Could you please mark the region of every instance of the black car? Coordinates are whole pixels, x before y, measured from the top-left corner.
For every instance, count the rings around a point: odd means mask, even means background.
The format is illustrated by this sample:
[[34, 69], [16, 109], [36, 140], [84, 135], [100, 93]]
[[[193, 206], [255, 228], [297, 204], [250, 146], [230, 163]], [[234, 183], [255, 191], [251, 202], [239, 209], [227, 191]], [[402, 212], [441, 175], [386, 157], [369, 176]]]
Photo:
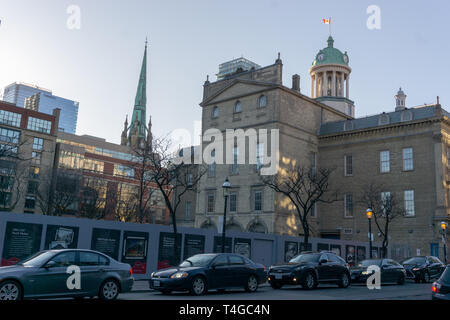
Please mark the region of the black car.
[[406, 272], [403, 266], [397, 262], [391, 259], [370, 259], [364, 260], [362, 262], [351, 268], [351, 279], [352, 283], [366, 283], [369, 276], [371, 276], [375, 271], [367, 271], [368, 267], [372, 265], [376, 266], [380, 268], [381, 278], [381, 283], [396, 283], [402, 285], [405, 283], [406, 276]]
[[246, 291], [253, 292], [257, 290], [259, 284], [266, 282], [266, 272], [264, 266], [254, 262], [243, 256], [236, 254], [201, 254], [195, 255], [184, 261], [177, 267], [168, 268], [152, 273], [149, 282], [150, 288], [160, 291], [166, 295], [173, 291], [189, 291], [194, 295], [201, 295], [205, 293], [210, 289], [217, 289], [222, 291], [228, 288], [244, 288]]
[[450, 300], [450, 265], [448, 265], [444, 271], [441, 276], [437, 281], [433, 283], [432, 290], [432, 299], [435, 300]]
[[342, 258], [331, 252], [323, 252], [317, 253], [309, 252], [298, 255], [290, 260], [289, 263], [280, 264], [270, 267], [268, 278], [270, 285], [275, 289], [279, 289], [284, 285], [301, 285], [306, 289], [313, 289], [320, 283], [334, 283], [344, 288], [349, 286], [350, 282], [350, 275], [348, 266]]
[[436, 279], [440, 277], [446, 266], [436, 257], [432, 256], [417, 256], [406, 259], [402, 263], [402, 264], [406, 270], [408, 279], [414, 279], [416, 283], [421, 282], [428, 283], [432, 279]]

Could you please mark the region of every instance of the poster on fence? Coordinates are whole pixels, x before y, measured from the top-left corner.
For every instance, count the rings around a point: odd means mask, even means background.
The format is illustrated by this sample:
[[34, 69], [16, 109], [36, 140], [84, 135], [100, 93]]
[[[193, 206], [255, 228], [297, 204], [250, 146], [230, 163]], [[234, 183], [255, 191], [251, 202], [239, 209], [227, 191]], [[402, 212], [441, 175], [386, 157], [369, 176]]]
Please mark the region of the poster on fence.
[[288, 262], [294, 257], [298, 254], [298, 243], [296, 242], [289, 241], [285, 241], [285, 262]]
[[145, 274], [147, 269], [148, 238], [149, 238], [148, 233], [144, 232], [124, 231], [123, 243], [122, 258], [122, 262], [130, 264], [132, 266], [133, 274]]
[[47, 225], [46, 235], [45, 242], [45, 249], [69, 249], [77, 248], [78, 241], [79, 227], [68, 226], [54, 225]]
[[[162, 269], [174, 266], [176, 266], [180, 263], [181, 255], [181, 246], [182, 234], [178, 233], [175, 241], [175, 237], [173, 233], [161, 232], [159, 238], [158, 259], [157, 270]], [[174, 248], [176, 243], [176, 249]]]
[[234, 241], [234, 253], [244, 256], [249, 259], [251, 258], [251, 239], [243, 238], [235, 238]]
[[[214, 253], [221, 253], [222, 251], [222, 236], [215, 236], [214, 239]], [[231, 253], [232, 251], [232, 238], [230, 237], [226, 237], [225, 240], [225, 248], [224, 248], [226, 253]]]
[[346, 245], [346, 261], [350, 266], [354, 266], [355, 264], [355, 246], [351, 245]]
[[341, 256], [342, 252], [341, 254], [341, 245], [335, 244], [330, 244], [330, 251], [331, 251], [336, 254], [336, 255]]
[[91, 249], [101, 252], [109, 256], [114, 259], [118, 260], [119, 251], [120, 237], [121, 231], [119, 230], [108, 229], [94, 228], [92, 232], [91, 245]]
[[359, 263], [366, 259], [366, 247], [362, 246], [357, 246], [357, 256], [356, 254], [357, 259], [356, 263]]
[[40, 250], [41, 239], [42, 235], [42, 224], [38, 224], [17, 222], [7, 222], [4, 238], [4, 244], [2, 254], [1, 266], [7, 266], [16, 264], [20, 261], [34, 254]]
[[183, 255], [184, 259], [187, 259], [192, 256], [198, 254], [204, 253], [205, 247], [205, 236], [201, 235], [185, 234], [184, 239], [184, 250]]

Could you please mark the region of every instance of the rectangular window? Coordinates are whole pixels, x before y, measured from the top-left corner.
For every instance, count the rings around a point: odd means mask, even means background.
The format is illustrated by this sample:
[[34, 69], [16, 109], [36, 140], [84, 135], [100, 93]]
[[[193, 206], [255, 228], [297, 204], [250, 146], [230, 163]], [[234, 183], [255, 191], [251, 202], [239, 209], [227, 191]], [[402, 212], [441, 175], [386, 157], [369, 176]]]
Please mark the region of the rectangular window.
[[344, 158], [344, 164], [345, 176], [349, 176], [353, 175], [353, 166], [352, 155], [345, 155]]
[[45, 133], [49, 134], [51, 131], [51, 121], [41, 119], [32, 117], [30, 117], [29, 116], [28, 121], [27, 129]]
[[345, 196], [344, 200], [345, 204], [344, 203], [345, 209], [344, 216], [347, 217], [353, 217], [353, 201], [352, 194], [345, 194]]
[[389, 151], [381, 151], [380, 154], [380, 172], [385, 173], [389, 172], [390, 170], [390, 155]]
[[39, 151], [43, 149], [43, 139], [41, 138], [34, 137], [33, 140], [33, 150], [37, 150]]
[[317, 203], [314, 203], [312, 207], [311, 206], [310, 216], [314, 218], [315, 218], [317, 213], [316, 210]]
[[28, 194], [36, 194], [38, 190], [38, 183], [39, 182], [35, 181], [32, 180], [28, 182], [28, 186], [27, 191]]
[[405, 216], [413, 216], [415, 215], [414, 200], [414, 190], [405, 190], [404, 193], [405, 211]]
[[34, 209], [35, 207], [35, 201], [36, 203], [35, 197], [29, 196], [27, 196], [25, 200], [25, 208], [28, 209]]
[[317, 160], [316, 154], [315, 152], [311, 152], [310, 165], [311, 170], [314, 174], [316, 172]]
[[0, 141], [3, 142], [11, 144], [15, 144], [19, 143], [20, 133], [20, 131], [13, 130], [4, 128], [0, 128]]
[[0, 192], [0, 206], [5, 207], [9, 207], [11, 200], [11, 193], [9, 192]]
[[408, 171], [413, 170], [413, 148], [404, 148], [403, 151], [403, 169], [404, 171]]
[[209, 165], [208, 176], [211, 177], [215, 177], [216, 173], [216, 169], [215, 156], [215, 151], [214, 149], [211, 153], [211, 159], [212, 163]]
[[233, 174], [237, 174], [239, 172], [238, 167], [238, 147], [234, 147], [233, 150], [233, 164], [231, 166], [231, 173]]
[[258, 143], [256, 153], [257, 151], [256, 158], [256, 169], [259, 170], [263, 166], [264, 160], [264, 143]]
[[34, 152], [32, 152], [32, 157], [31, 161], [33, 165], [39, 166], [41, 162], [41, 153], [37, 152], [32, 151]]
[[387, 207], [388, 209], [391, 205], [391, 193], [389, 192], [381, 192], [381, 208], [383, 212], [383, 216], [386, 215]]
[[215, 209], [215, 194], [213, 193], [208, 193], [207, 196], [207, 213], [214, 213]]
[[254, 194], [254, 210], [257, 211], [262, 211], [262, 191], [255, 191]]
[[[119, 164], [115, 164], [114, 166], [114, 170], [113, 174], [116, 176], [126, 177], [130, 178], [134, 178], [135, 174], [134, 168], [127, 166]], [[103, 173], [104, 167], [104, 162], [102, 162], [95, 160], [89, 159], [85, 159], [84, 164], [84, 169], [92, 171], [97, 172]]]
[[193, 185], [193, 177], [192, 173], [188, 173], [187, 176], [187, 186], [190, 187]]
[[12, 187], [13, 189], [14, 181], [14, 177], [8, 176], [0, 176], [0, 189], [5, 190], [11, 191]]
[[191, 202], [187, 201], [189, 202], [186, 202], [186, 206], [185, 219], [188, 220], [190, 219], [191, 211]]
[[230, 195], [230, 212], [236, 212], [237, 210], [237, 193], [235, 192], [231, 192]]
[[7, 111], [3, 110], [0, 110], [0, 122], [1, 124], [5, 124], [11, 126], [20, 127], [20, 124], [22, 115], [20, 114]]

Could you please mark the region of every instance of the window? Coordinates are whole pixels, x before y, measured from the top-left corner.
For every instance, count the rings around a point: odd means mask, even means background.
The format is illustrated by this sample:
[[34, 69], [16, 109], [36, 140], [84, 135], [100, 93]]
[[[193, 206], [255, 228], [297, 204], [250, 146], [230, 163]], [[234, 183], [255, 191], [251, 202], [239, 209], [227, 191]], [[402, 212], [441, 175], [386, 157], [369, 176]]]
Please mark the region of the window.
[[4, 207], [8, 207], [10, 205], [11, 199], [11, 194], [10, 192], [6, 192], [2, 191], [1, 193], [0, 191], [0, 206]]
[[[131, 178], [134, 178], [135, 174], [135, 173], [134, 169], [128, 166], [123, 165], [119, 164], [115, 164], [114, 167], [114, 173], [112, 173], [116, 176], [119, 176]], [[98, 172], [102, 173], [104, 168], [104, 163], [96, 160], [89, 159], [85, 159], [84, 169], [90, 170], [91, 171]]]
[[389, 192], [381, 192], [381, 208], [383, 212], [383, 216], [387, 215], [386, 214], [386, 211], [388, 211], [391, 204], [391, 193]]
[[413, 148], [404, 148], [403, 151], [403, 169], [404, 171], [408, 171], [413, 170]]
[[29, 116], [28, 121], [27, 129], [45, 133], [49, 134], [51, 131], [51, 121], [40, 119], [32, 117], [30, 117]]
[[234, 112], [237, 113], [242, 112], [242, 106], [240, 101], [237, 101], [235, 104], [234, 108]]
[[209, 170], [208, 173], [209, 177], [215, 177], [216, 170], [215, 155], [215, 150], [212, 150], [211, 153], [211, 158], [212, 162], [209, 166]]
[[217, 118], [219, 115], [219, 110], [217, 106], [214, 106], [212, 112], [212, 118]]
[[234, 147], [233, 150], [233, 164], [231, 166], [231, 173], [234, 174], [238, 174], [239, 170], [238, 169], [238, 147]]
[[389, 172], [390, 170], [390, 155], [389, 151], [381, 151], [380, 154], [380, 172], [385, 173]]
[[193, 185], [193, 175], [192, 173], [188, 173], [187, 176], [187, 186], [190, 187]]
[[186, 206], [185, 219], [188, 220], [190, 219], [191, 209], [191, 203], [189, 200], [187, 203], [186, 201]]
[[32, 166], [31, 168], [30, 166], [29, 175], [29, 179], [39, 179], [39, 175], [40, 169], [41, 168]]
[[211, 192], [207, 194], [207, 213], [214, 213], [215, 207], [215, 194]]
[[34, 152], [32, 152], [32, 157], [31, 161], [33, 165], [39, 166], [41, 162], [41, 153], [37, 152], [32, 151]]
[[259, 170], [260, 170], [263, 165], [264, 161], [264, 143], [259, 143], [257, 144], [256, 157], [256, 169]]
[[20, 114], [7, 111], [3, 110], [0, 110], [0, 123], [3, 124], [9, 125], [11, 126], [20, 127], [20, 124], [22, 115]]
[[0, 176], [0, 189], [5, 190], [5, 189], [9, 191], [13, 188], [14, 182], [14, 177], [10, 176]]
[[231, 192], [230, 195], [230, 212], [236, 212], [237, 210], [237, 193], [235, 192]]
[[95, 253], [89, 252], [80, 252], [80, 266], [94, 266], [105, 265], [109, 265], [109, 262], [107, 258]]
[[0, 128], [0, 141], [3, 142], [15, 144], [19, 143], [20, 133], [19, 131], [4, 128]]
[[345, 209], [344, 216], [347, 217], [353, 217], [353, 201], [352, 194], [345, 194], [345, 200], [344, 198], [345, 205], [344, 203]]
[[263, 95], [259, 97], [259, 107], [261, 108], [266, 107], [267, 103], [267, 97], [264, 95]]
[[310, 215], [311, 217], [315, 218], [316, 216], [316, 205], [318, 204], [314, 203], [311, 208]]
[[217, 257], [214, 261], [213, 265], [217, 266], [221, 266], [228, 265], [228, 259], [226, 255], [221, 255]]
[[255, 191], [254, 194], [254, 210], [257, 211], [262, 211], [262, 191]]
[[230, 264], [233, 265], [241, 265], [245, 264], [245, 262], [241, 257], [237, 256], [230, 255], [229, 258]]
[[27, 193], [30, 194], [36, 194], [38, 190], [38, 182], [36, 181], [31, 180], [28, 182]]
[[414, 191], [412, 190], [405, 190], [404, 193], [405, 211], [405, 216], [413, 216], [415, 215], [414, 200]]
[[66, 267], [77, 264], [76, 263], [76, 252], [74, 251], [70, 251], [68, 252], [64, 252], [60, 254], [59, 254], [50, 260], [50, 261], [54, 261], [56, 263], [55, 267]]
[[379, 125], [385, 125], [389, 124], [390, 120], [389, 116], [387, 114], [383, 114], [379, 116]]
[[352, 159], [352, 155], [345, 155], [344, 158], [344, 167], [345, 173], [344, 171], [345, 176], [349, 176], [353, 175], [353, 168]]
[[34, 209], [35, 207], [35, 201], [36, 203], [35, 197], [31, 196], [27, 196], [25, 200], [25, 208], [28, 209]]
[[350, 105], [349, 104], [348, 109], [347, 111], [348, 115], [352, 115], [352, 106]]
[[310, 166], [312, 173], [315, 173], [316, 172], [317, 160], [316, 154], [315, 152], [311, 152], [310, 157]]
[[33, 140], [33, 150], [38, 150], [38, 151], [42, 150], [43, 146], [43, 139], [41, 138], [34, 137]]

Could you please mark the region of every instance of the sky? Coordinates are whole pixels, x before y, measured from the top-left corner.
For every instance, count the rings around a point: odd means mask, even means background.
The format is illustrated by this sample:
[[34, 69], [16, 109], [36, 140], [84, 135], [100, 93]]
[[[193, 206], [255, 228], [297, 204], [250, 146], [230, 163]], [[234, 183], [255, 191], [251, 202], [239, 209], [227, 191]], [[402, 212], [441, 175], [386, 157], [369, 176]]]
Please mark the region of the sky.
[[[77, 134], [87, 134], [105, 138], [108, 142], [119, 143], [125, 117], [132, 113], [146, 37], [149, 41], [147, 79], [147, 117], [152, 116], [153, 136], [164, 136], [177, 129], [193, 130], [195, 121], [200, 121], [203, 84], [207, 75], [214, 81], [220, 63], [242, 56], [264, 66], [274, 64], [279, 51], [283, 62], [283, 83], [290, 88], [292, 75], [296, 73], [301, 76], [301, 92], [309, 96], [311, 88], [309, 69], [318, 51], [326, 46], [329, 30], [321, 19], [331, 17], [331, 30], [335, 47], [348, 53], [352, 71], [350, 81], [350, 99], [355, 100], [356, 117], [391, 111], [395, 108], [394, 95], [401, 86], [407, 95], [406, 103], [408, 107], [435, 102], [438, 95], [443, 107], [450, 111], [450, 56], [450, 34], [448, 30], [448, 16], [450, 12], [450, 1], [334, 0], [309, 1], [293, 0], [203, 0], [179, 1], [129, 0], [125, 1], [87, 0], [0, 0], [0, 91], [9, 84], [17, 81], [34, 84], [52, 90], [53, 94], [80, 102]], [[366, 11], [370, 5], [376, 5], [380, 11], [380, 29], [369, 29], [366, 22], [373, 14]], [[80, 9], [79, 28], [68, 28], [68, 24], [73, 27], [73, 11], [67, 12], [72, 4]]]

